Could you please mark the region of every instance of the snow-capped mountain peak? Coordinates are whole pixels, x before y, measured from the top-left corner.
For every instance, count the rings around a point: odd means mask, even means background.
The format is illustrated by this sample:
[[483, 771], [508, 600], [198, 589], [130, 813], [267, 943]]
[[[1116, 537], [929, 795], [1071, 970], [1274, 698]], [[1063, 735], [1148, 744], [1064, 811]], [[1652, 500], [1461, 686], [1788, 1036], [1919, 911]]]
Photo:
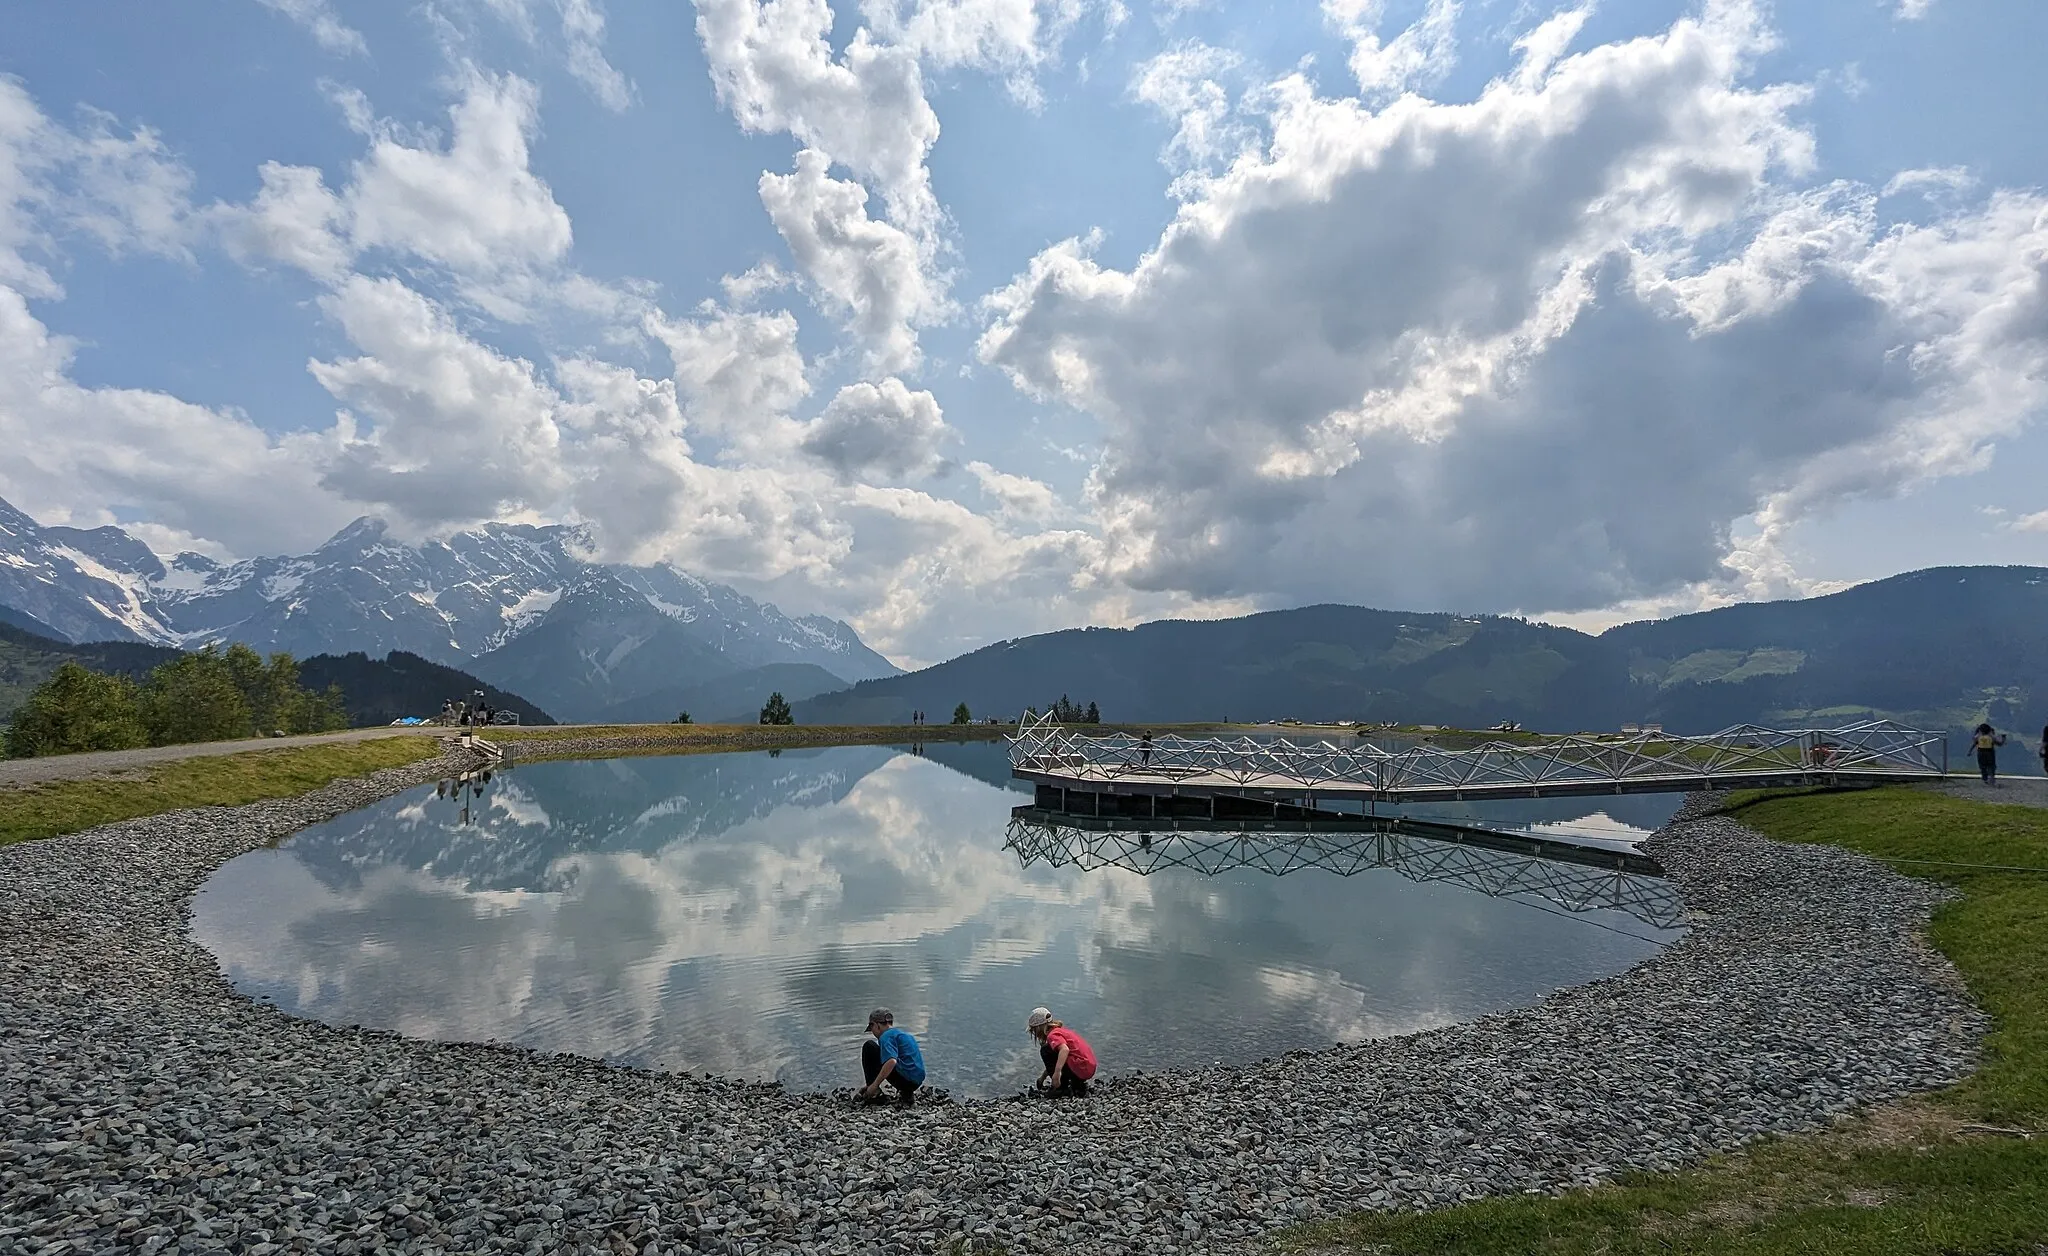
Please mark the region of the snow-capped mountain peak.
[[[798, 618], [666, 563], [637, 567], [588, 562], [590, 537], [577, 526], [490, 523], [443, 538], [411, 543], [396, 540], [380, 518], [360, 517], [307, 555], [261, 557], [223, 566], [197, 553], [182, 553], [166, 564], [121, 528], [47, 528], [0, 500], [0, 603], [22, 610], [75, 640], [134, 639], [170, 644], [233, 640], [297, 655], [402, 649], [494, 679], [493, 657], [507, 651], [504, 666], [540, 679], [571, 669], [550, 643], [576, 637], [580, 654], [639, 655], [634, 668], [667, 684], [707, 680], [773, 663], [811, 662], [850, 682], [897, 672], [847, 625], [819, 615]], [[527, 696], [572, 719], [582, 701], [569, 692]], [[606, 669], [605, 700], [618, 699], [620, 667]], [[508, 652], [531, 635], [553, 628], [515, 657]]]

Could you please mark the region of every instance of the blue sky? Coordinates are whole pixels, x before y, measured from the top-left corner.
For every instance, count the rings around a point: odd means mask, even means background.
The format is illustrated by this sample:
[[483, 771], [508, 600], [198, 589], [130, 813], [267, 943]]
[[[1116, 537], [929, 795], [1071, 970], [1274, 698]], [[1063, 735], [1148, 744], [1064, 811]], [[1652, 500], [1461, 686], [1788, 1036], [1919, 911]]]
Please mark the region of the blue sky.
[[622, 0], [229, 0], [208, 6], [0, 4], [0, 422], [0, 494], [47, 522], [123, 522], [158, 547], [239, 556], [307, 547], [363, 512], [421, 534], [502, 518], [586, 521], [610, 558], [670, 561], [802, 610], [842, 614], [898, 661], [921, 662], [1043, 627], [1331, 601], [1538, 614], [1580, 624], [1816, 590], [1941, 561], [2048, 562], [2048, 441], [2037, 424], [2048, 390], [2044, 97], [2028, 52], [2048, 46], [2048, 5], [1953, 0], [1553, 4], [1519, 0], [1332, 0], [1316, 5], [1003, 0], [639, 3]]

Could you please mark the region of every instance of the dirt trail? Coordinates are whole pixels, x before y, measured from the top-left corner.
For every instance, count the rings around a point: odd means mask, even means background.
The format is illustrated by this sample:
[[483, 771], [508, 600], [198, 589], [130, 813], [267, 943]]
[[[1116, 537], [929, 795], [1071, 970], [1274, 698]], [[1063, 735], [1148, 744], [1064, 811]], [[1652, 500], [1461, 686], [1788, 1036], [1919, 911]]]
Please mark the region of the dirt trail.
[[200, 743], [0, 761], [0, 788], [106, 775], [175, 760], [380, 738], [395, 735], [447, 734], [454, 730], [433, 726], [404, 727], [386, 726], [319, 734]]
[[2001, 772], [1995, 786], [1987, 786], [1975, 775], [1957, 773], [1945, 781], [1921, 787], [1980, 802], [2048, 808], [2048, 777], [2034, 776], [2009, 776]]

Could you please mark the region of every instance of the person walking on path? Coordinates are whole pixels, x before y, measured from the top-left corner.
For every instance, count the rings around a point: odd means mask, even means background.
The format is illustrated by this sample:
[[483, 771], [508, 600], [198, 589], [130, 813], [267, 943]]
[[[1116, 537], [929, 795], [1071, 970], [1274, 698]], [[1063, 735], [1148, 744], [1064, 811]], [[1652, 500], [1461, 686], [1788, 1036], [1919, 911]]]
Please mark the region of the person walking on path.
[[870, 1012], [866, 1031], [873, 1038], [862, 1043], [862, 1065], [866, 1084], [858, 1094], [864, 1102], [880, 1102], [878, 1096], [881, 1085], [886, 1082], [898, 1092], [898, 1102], [905, 1107], [914, 1105], [916, 1092], [926, 1079], [925, 1066], [917, 1040], [907, 1031], [894, 1027], [893, 1013], [884, 1007]]
[[1067, 1028], [1043, 1006], [1032, 1010], [1027, 1021], [1027, 1029], [1038, 1042], [1045, 1071], [1035, 1084], [1038, 1089], [1049, 1090], [1055, 1096], [1086, 1097], [1089, 1082], [1097, 1072], [1097, 1060], [1088, 1043], [1076, 1032]]
[[1996, 748], [2006, 742], [2006, 736], [1995, 731], [1992, 725], [1987, 722], [1978, 725], [1973, 733], [1972, 744], [1975, 750], [1981, 778], [1985, 784], [1996, 788], [1997, 769]]

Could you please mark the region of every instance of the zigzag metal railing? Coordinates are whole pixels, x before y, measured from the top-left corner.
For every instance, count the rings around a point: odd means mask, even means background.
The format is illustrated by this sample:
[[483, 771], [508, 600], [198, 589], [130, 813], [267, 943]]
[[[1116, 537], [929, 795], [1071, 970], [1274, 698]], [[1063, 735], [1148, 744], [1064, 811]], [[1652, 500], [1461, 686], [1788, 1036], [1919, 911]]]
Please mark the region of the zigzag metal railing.
[[1946, 771], [1945, 736], [1881, 720], [1822, 730], [1777, 730], [1743, 724], [1704, 738], [1641, 734], [1614, 740], [1580, 736], [1558, 737], [1530, 745], [1491, 740], [1471, 749], [1452, 750], [1426, 744], [1393, 751], [1369, 744], [1165, 736], [1151, 741], [1127, 734], [1081, 735], [1042, 717], [1025, 717], [1011, 740], [1012, 771], [1075, 780], [1267, 790], [1327, 790], [1377, 794], [1388, 799], [1474, 791], [1537, 793], [1546, 788], [1645, 787], [1788, 777], [1876, 778], [1939, 777]]
[[1388, 830], [1290, 833], [1085, 828], [1013, 817], [1005, 845], [1026, 865], [1077, 866], [1085, 870], [1114, 866], [1145, 875], [1174, 867], [1209, 875], [1245, 868], [1280, 875], [1311, 867], [1345, 876], [1384, 867], [1414, 881], [1451, 883], [1495, 897], [1536, 896], [1574, 913], [1615, 909], [1658, 928], [1676, 928], [1684, 922], [1684, 907], [1674, 884], [1662, 878], [1430, 839]]

